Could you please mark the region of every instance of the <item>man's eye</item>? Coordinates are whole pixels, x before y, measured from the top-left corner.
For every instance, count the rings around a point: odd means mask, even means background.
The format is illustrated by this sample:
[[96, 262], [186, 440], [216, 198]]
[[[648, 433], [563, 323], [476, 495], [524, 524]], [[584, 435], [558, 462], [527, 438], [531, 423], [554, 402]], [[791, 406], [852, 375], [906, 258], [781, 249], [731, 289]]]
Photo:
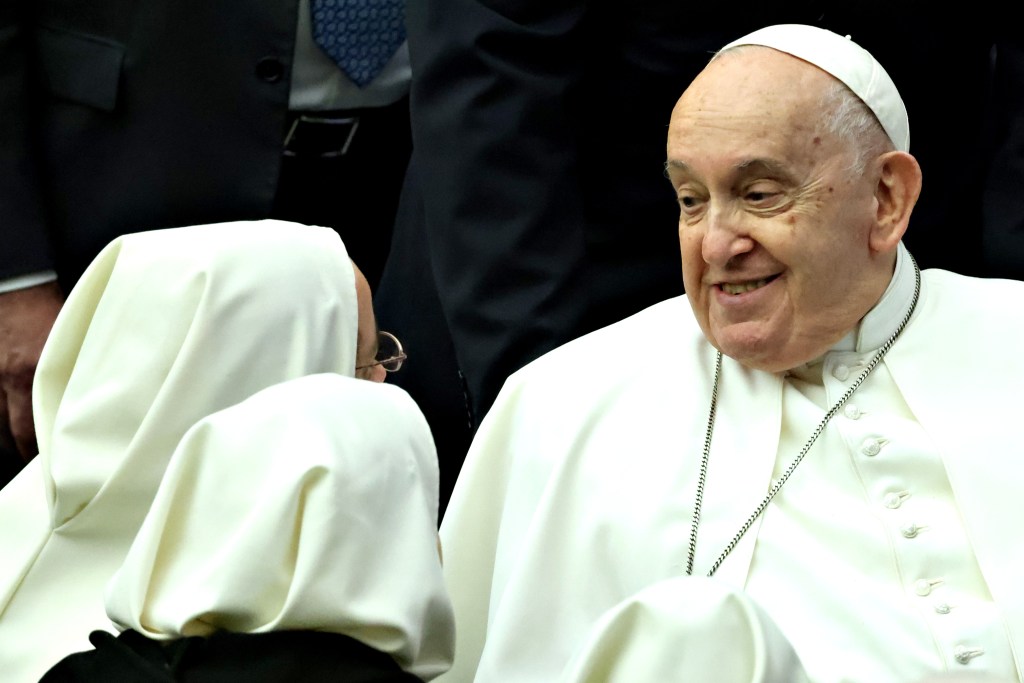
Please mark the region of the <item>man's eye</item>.
[[700, 208], [703, 202], [702, 197], [691, 193], [680, 193], [677, 197], [678, 204], [683, 212], [691, 212]]
[[753, 189], [745, 192], [743, 196], [745, 201], [757, 208], [769, 208], [777, 206], [783, 199], [784, 193], [774, 189]]

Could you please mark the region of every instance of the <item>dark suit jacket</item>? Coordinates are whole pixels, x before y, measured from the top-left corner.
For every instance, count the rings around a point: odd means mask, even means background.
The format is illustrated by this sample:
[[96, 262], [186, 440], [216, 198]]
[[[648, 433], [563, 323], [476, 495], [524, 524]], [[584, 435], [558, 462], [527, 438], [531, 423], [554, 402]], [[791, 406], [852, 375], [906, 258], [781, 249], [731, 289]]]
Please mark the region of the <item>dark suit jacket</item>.
[[297, 0], [145, 0], [14, 0], [0, 4], [0, 203], [3, 207], [0, 278], [56, 267], [66, 289], [97, 252], [116, 235], [137, 230], [267, 216], [273, 202], [281, 156], [297, 15]]
[[[672, 0], [601, 2], [590, 0], [423, 0], [409, 4], [407, 20], [413, 70], [412, 101], [414, 153], [388, 266], [377, 297], [378, 318], [410, 346], [410, 363], [395, 379], [426, 405], [441, 455], [443, 508], [473, 429], [486, 412], [509, 373], [559, 344], [682, 291], [675, 198], [663, 173], [667, 126], [674, 103], [717, 48], [750, 31], [772, 23], [811, 23], [851, 36], [880, 59], [901, 90], [911, 116], [911, 150], [923, 163], [925, 188], [906, 242], [923, 267], [943, 266], [974, 274], [986, 272], [981, 253], [981, 196], [992, 142], [987, 109], [995, 17], [990, 7], [944, 15], [923, 1], [840, 3], [806, 0], [780, 3], [685, 3]], [[658, 356], [673, 353], [654, 336], [635, 340], [636, 372], [658, 372]], [[436, 404], [448, 396], [448, 408]]]

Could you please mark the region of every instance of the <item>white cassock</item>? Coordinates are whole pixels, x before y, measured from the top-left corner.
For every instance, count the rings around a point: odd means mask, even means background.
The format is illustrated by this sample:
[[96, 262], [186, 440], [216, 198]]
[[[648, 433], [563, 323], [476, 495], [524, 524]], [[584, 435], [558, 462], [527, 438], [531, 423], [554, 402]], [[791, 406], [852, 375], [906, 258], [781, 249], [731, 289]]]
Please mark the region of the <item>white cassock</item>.
[[594, 626], [557, 683], [651, 683], [711, 681], [718, 683], [806, 683], [808, 679], [793, 648], [767, 614], [743, 592], [707, 577], [677, 576], [653, 584], [641, 590], [607, 611]]
[[[903, 335], [827, 427], [776, 497], [726, 558], [713, 578], [760, 606], [790, 643], [812, 682], [910, 683], [941, 672], [989, 674], [1016, 681], [1024, 668], [1024, 545], [1019, 539], [1024, 510], [1024, 452], [1018, 394], [1024, 383], [1024, 282], [979, 280], [932, 269], [924, 273], [919, 303]], [[700, 332], [685, 297], [678, 297], [565, 345], [511, 376], [473, 443], [442, 525], [446, 576], [457, 622], [456, 663], [441, 682], [555, 682], [578, 660], [609, 612], [656, 583], [684, 574], [715, 369], [715, 352]], [[901, 245], [895, 276], [882, 298], [861, 324], [824, 357], [784, 375], [752, 371], [724, 357], [693, 572], [705, 575], [835, 403], [905, 316], [914, 294], [914, 269]], [[639, 683], [661, 680], [641, 668], [632, 680]], [[687, 680], [723, 681], [713, 671]], [[761, 657], [754, 651], [731, 656]]]
[[117, 624], [158, 640], [210, 635], [218, 631], [253, 633], [302, 629], [344, 634], [390, 656], [405, 670], [427, 681], [450, 667], [454, 644], [452, 609], [443, 584], [437, 539], [438, 463], [428, 425], [413, 400], [398, 387], [330, 374], [320, 374], [287, 381], [262, 391], [239, 404], [204, 418], [188, 431], [170, 461], [151, 508], [123, 563], [105, 589], [107, 612]]
[[54, 663], [71, 652], [89, 649], [88, 633], [96, 628], [116, 632], [104, 610], [103, 588], [122, 561], [148, 509], [172, 453], [187, 430], [201, 418], [232, 405], [273, 384], [312, 373], [354, 374], [358, 315], [354, 270], [338, 235], [331, 229], [267, 220], [152, 231], [119, 237], [100, 253], [67, 298], [43, 350], [35, 379], [33, 401], [40, 454], [0, 492], [0, 674], [5, 682], [36, 681]]

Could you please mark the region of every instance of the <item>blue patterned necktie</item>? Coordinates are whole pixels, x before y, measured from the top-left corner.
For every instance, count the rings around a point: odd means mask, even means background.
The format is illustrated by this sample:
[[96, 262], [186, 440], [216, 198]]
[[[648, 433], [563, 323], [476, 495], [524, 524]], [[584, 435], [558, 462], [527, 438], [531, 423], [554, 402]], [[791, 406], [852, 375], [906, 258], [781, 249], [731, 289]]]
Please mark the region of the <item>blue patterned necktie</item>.
[[405, 0], [310, 0], [314, 40], [339, 66], [357, 86], [363, 87], [372, 81], [406, 39], [404, 20]]

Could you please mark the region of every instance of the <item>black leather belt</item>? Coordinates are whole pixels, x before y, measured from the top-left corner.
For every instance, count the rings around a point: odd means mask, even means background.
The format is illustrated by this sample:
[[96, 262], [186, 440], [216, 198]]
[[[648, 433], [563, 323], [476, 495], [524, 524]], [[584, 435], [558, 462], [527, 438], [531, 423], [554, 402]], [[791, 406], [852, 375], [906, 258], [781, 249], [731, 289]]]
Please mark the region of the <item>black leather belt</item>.
[[294, 114], [285, 137], [283, 153], [286, 156], [308, 156], [325, 158], [340, 157], [347, 153], [359, 128], [360, 118], [359, 114], [336, 115], [329, 112], [321, 113], [310, 112]]

